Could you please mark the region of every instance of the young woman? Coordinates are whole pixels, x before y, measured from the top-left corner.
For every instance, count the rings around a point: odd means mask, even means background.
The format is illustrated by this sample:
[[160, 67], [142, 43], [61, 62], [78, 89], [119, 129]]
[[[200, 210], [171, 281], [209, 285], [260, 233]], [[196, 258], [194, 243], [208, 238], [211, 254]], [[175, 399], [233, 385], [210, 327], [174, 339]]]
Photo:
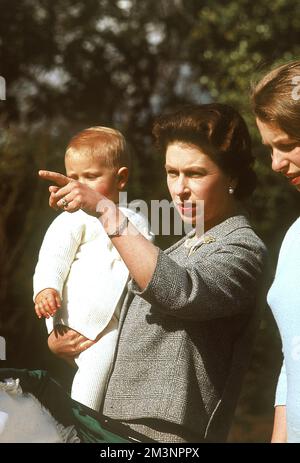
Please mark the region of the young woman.
[[[300, 287], [299, 283], [300, 273], [300, 219], [297, 219], [287, 232], [281, 247], [275, 278], [272, 286], [268, 294], [268, 301], [278, 325], [282, 340], [284, 360], [277, 388], [275, 406], [275, 416], [272, 442], [300, 442], [300, 359], [299, 355], [300, 337]], [[286, 177], [288, 182], [300, 192], [300, 94], [299, 90], [300, 76], [300, 61], [294, 61], [277, 68], [268, 73], [255, 87], [253, 93], [253, 104], [259, 130], [261, 134], [263, 143], [271, 149], [272, 169]]]

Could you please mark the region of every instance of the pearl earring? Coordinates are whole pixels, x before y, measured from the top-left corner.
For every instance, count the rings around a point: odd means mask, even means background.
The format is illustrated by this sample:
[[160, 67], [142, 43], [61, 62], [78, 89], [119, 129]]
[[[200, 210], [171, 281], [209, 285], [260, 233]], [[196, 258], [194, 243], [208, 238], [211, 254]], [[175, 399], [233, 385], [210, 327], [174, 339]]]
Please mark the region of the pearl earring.
[[230, 195], [234, 194], [234, 188], [231, 186], [230, 185], [228, 190]]

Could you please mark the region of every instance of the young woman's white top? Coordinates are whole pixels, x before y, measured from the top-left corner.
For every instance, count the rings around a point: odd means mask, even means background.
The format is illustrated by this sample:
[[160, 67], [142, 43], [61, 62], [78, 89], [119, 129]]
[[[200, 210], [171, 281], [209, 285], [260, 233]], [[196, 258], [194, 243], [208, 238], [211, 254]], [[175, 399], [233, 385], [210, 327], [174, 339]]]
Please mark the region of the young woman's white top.
[[287, 419], [287, 442], [300, 442], [300, 217], [289, 229], [283, 241], [280, 252], [274, 281], [268, 293], [268, 301], [278, 326], [281, 335], [284, 358], [283, 364], [277, 387], [275, 405], [286, 405]]

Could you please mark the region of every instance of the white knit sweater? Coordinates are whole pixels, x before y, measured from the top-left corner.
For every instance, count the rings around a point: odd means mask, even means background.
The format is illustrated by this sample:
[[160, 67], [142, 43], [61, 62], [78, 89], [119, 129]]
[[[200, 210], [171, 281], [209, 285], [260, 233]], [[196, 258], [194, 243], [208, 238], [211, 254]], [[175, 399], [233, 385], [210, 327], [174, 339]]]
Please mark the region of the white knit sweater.
[[[39, 257], [33, 280], [34, 292], [34, 299], [41, 290], [48, 288], [53, 288], [58, 291], [62, 299], [62, 305], [54, 317], [46, 320], [47, 327], [49, 334], [56, 324], [63, 324], [79, 332], [88, 338], [93, 340], [106, 326], [115, 312], [118, 317], [118, 312], [123, 300], [122, 294], [127, 283], [129, 275], [128, 269], [105, 232], [99, 220], [80, 210], [74, 213], [62, 212], [52, 223], [46, 233], [40, 250]], [[130, 220], [148, 239], [152, 239], [146, 219], [142, 216], [124, 207], [119, 208]]]

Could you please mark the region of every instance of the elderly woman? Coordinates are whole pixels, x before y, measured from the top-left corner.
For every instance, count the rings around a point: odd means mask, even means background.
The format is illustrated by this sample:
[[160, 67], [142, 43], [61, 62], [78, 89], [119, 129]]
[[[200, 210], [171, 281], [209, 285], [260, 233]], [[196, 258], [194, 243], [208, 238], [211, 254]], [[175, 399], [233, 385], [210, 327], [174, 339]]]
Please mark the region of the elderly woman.
[[[259, 298], [266, 249], [251, 227], [241, 208], [241, 201], [252, 193], [255, 186], [255, 175], [252, 169], [253, 159], [249, 134], [244, 121], [234, 109], [220, 103], [188, 107], [157, 119], [153, 132], [159, 149], [165, 156], [165, 166], [169, 191], [182, 220], [195, 228], [165, 252], [159, 249], [138, 233], [123, 214], [98, 193], [79, 183], [57, 173], [41, 171], [39, 176], [59, 185], [50, 187], [50, 205], [72, 212], [81, 209], [98, 217], [129, 270], [132, 277], [122, 311], [118, 344], [103, 404], [98, 419], [102, 427], [127, 440], [169, 442], [218, 442], [226, 440], [243, 378], [248, 362], [259, 319]], [[50, 335], [49, 346], [57, 354], [69, 359], [91, 345], [92, 341], [70, 330], [62, 336]], [[198, 201], [204, 201], [204, 213], [197, 207]], [[197, 226], [202, 217], [204, 230]]]
[[[268, 301], [278, 325], [282, 340], [284, 360], [276, 391], [274, 428], [271, 442], [300, 442], [300, 368], [299, 355], [300, 333], [300, 314], [299, 307], [300, 293], [299, 288], [300, 266], [300, 248], [299, 244], [300, 228], [300, 219], [298, 218], [288, 231], [283, 241], [279, 256], [278, 264], [274, 281], [268, 295]], [[263, 143], [271, 150], [272, 170], [285, 176], [290, 184], [300, 192], [300, 60], [288, 63], [273, 70], [263, 77], [253, 90], [253, 105], [258, 127], [261, 134]]]

